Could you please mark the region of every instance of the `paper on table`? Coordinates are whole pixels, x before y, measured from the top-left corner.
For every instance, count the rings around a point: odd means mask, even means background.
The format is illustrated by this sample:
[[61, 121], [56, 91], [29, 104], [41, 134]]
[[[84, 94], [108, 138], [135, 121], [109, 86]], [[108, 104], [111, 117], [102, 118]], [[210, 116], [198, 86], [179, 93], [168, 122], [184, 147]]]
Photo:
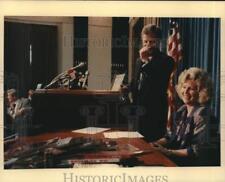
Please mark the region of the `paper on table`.
[[73, 132], [87, 134], [94, 134], [109, 130], [110, 130], [110, 128], [106, 128], [92, 127], [89, 127], [85, 128], [71, 131]]
[[118, 132], [105, 132], [104, 135], [105, 138], [110, 138], [114, 139], [119, 138], [143, 138], [143, 137], [139, 132], [135, 131], [120, 131]]
[[73, 168], [107, 168], [105, 167], [110, 168], [114, 167], [112, 168], [117, 168], [121, 167], [117, 164], [74, 164]]

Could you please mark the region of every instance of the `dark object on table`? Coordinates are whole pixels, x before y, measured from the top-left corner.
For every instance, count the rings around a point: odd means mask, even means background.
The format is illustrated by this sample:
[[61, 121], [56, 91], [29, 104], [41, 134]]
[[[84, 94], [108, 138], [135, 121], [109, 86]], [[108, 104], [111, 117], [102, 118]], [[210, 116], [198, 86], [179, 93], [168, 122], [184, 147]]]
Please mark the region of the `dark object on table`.
[[72, 166], [62, 161], [64, 161], [73, 157], [79, 154], [81, 155], [89, 153], [93, 153], [99, 151], [111, 151], [117, 149], [117, 143], [114, 141], [105, 141], [100, 139], [84, 138], [82, 137], [78, 138], [66, 137], [68, 138], [58, 139], [56, 138], [48, 141], [35, 144], [18, 146], [5, 154], [5, 158], [4, 167], [5, 169], [14, 168], [43, 168], [66, 167], [70, 167]]

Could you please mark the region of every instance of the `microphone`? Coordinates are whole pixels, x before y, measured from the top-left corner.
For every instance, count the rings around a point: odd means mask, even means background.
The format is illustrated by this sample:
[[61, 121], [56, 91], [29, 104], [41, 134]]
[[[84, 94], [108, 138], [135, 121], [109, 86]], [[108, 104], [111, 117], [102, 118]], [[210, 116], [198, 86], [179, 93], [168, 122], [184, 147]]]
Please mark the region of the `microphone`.
[[71, 74], [72, 73], [77, 69], [82, 67], [86, 65], [84, 64], [86, 63], [82, 62], [76, 66], [71, 68], [67, 70], [67, 74]]
[[73, 71], [77, 69], [78, 68], [80, 68], [86, 65], [84, 64], [86, 63], [82, 62], [80, 63], [76, 66], [69, 69], [69, 70], [73, 70]]

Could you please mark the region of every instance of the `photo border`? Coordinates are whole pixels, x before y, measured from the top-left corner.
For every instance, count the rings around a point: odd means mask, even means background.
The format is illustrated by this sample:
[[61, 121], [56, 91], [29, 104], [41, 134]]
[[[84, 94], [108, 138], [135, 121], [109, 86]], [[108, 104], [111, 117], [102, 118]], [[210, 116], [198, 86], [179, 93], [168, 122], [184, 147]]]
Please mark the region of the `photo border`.
[[[148, 182], [155, 181], [183, 181], [181, 182], [190, 181], [205, 181], [209, 182], [220, 181], [224, 181], [225, 177], [224, 156], [225, 152], [224, 148], [225, 144], [225, 120], [224, 122], [225, 114], [224, 110], [225, 106], [225, 96], [224, 92], [225, 88], [225, 66], [224, 62], [225, 54], [225, 28], [225, 2], [201, 2], [188, 2], [184, 1], [180, 2], [162, 1], [149, 1], [136, 2], [120, 1], [113, 2], [107, 1], [106, 2], [100, 1], [16, 1], [1, 1], [0, 4], [0, 85], [1, 95], [0, 99], [1, 104], [0, 123], [0, 138], [1, 142], [0, 147], [0, 180], [4, 182], [12, 181], [15, 182], [28, 182], [32, 181], [52, 182], [79, 182], [75, 180], [75, 176], [90, 175], [118, 176], [124, 174], [134, 176], [142, 177], [150, 176]], [[221, 93], [221, 117], [220, 121], [221, 131], [221, 167], [146, 167], [124, 168], [113, 168], [63, 169], [41, 169], [3, 170], [3, 103], [3, 86], [4, 50], [4, 16], [82, 16], [131, 17], [129, 16], [138, 17], [204, 17], [221, 18], [221, 87], [220, 85]], [[163, 179], [156, 176], [167, 176]], [[73, 179], [69, 180], [72, 174]], [[119, 178], [116, 179], [119, 182]]]

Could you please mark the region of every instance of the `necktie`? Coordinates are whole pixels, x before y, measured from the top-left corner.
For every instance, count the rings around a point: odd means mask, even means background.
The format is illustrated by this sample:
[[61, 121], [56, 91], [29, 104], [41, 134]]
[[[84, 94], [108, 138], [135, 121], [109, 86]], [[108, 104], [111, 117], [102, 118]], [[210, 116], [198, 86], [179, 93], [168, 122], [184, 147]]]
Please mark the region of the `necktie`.
[[143, 69], [148, 63], [143, 63], [145, 64], [142, 64], [140, 71], [140, 73], [138, 85], [138, 90], [141, 90], [142, 86], [143, 86], [144, 76], [145, 75]]

